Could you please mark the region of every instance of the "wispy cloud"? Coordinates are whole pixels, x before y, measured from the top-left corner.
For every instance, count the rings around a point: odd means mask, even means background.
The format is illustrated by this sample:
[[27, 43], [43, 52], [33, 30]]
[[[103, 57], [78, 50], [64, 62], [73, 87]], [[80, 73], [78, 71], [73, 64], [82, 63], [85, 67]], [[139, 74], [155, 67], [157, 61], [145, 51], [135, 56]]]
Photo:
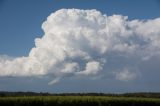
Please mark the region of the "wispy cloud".
[[128, 81], [136, 79], [138, 75], [137, 74], [133, 69], [132, 71], [126, 68], [124, 68], [124, 69], [118, 72], [114, 72], [115, 76], [116, 79], [122, 81]]

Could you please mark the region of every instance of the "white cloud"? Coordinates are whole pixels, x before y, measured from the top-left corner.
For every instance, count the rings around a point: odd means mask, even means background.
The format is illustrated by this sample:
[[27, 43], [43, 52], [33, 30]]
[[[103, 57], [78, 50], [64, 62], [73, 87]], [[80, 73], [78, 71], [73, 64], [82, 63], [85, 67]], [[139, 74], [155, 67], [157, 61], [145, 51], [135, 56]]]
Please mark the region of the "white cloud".
[[[102, 70], [108, 70], [103, 68], [108, 64], [101, 61], [103, 57], [103, 61], [107, 61], [108, 54], [122, 55], [128, 57], [138, 57], [139, 60], [144, 59], [148, 59], [154, 56], [160, 56], [160, 18], [149, 20], [135, 20], [129, 21], [126, 16], [119, 15], [107, 16], [96, 10], [90, 10], [68, 9], [61, 9], [51, 14], [47, 19], [42, 25], [42, 29], [44, 30], [44, 36], [41, 38], [35, 38], [35, 46], [31, 50], [28, 57], [20, 57], [12, 59], [8, 57], [0, 56], [0, 76], [38, 76], [53, 75], [57, 80], [53, 81], [53, 83], [58, 81], [63, 77], [70, 75], [78, 75], [78, 73], [82, 73], [87, 76], [96, 74]], [[118, 74], [117, 77], [119, 76], [123, 79], [129, 79], [128, 76], [132, 78], [134, 75], [129, 76], [129, 71], [124, 71], [124, 74]]]
[[85, 70], [79, 72], [76, 74], [89, 75], [94, 75], [98, 73], [98, 71], [102, 70], [102, 66], [101, 66], [100, 62], [94, 61], [93, 61], [86, 63], [86, 65]]
[[115, 73], [115, 78], [118, 80], [123, 81], [127, 81], [134, 80], [137, 76], [138, 75], [134, 72], [129, 71], [126, 67], [125, 69], [119, 72], [115, 72], [114, 75]]

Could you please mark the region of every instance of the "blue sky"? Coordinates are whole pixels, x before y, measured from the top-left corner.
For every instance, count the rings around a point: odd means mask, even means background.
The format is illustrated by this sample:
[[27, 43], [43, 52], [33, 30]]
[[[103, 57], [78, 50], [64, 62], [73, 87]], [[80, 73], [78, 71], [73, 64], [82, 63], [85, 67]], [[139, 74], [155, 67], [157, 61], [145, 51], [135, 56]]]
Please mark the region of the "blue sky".
[[[154, 19], [160, 17], [160, 0], [123, 0], [119, 1], [115, 0], [59, 0], [1, 0], [0, 3], [0, 55], [6, 55], [14, 57], [27, 56], [31, 49], [35, 46], [34, 39], [42, 37], [44, 33], [41, 28], [42, 24], [50, 14], [60, 9], [64, 8], [69, 9], [67, 8], [88, 9], [95, 9], [99, 11], [108, 16], [115, 14], [119, 14], [124, 16], [128, 16], [129, 20], [137, 19], [142, 20], [147, 20]], [[156, 92], [160, 91], [160, 85], [158, 85], [160, 72], [158, 71], [160, 68], [158, 65], [160, 61], [159, 59], [153, 59], [149, 62], [145, 62], [141, 64], [147, 66], [148, 64], [152, 64], [147, 67], [140, 67], [139, 69], [145, 70], [144, 77], [138, 80], [132, 81], [128, 83], [114, 80], [107, 78], [95, 80], [88, 80], [87, 78], [77, 79], [75, 77], [71, 78], [65, 78], [57, 84], [53, 85], [49, 85], [47, 84], [50, 79], [47, 77], [43, 78], [21, 77], [16, 78], [8, 77], [0, 77], [0, 90], [19, 91], [33, 91], [40, 92], [38, 91], [51, 92], [112, 92], [132, 92], [151, 91]], [[112, 69], [114, 62], [111, 62], [109, 68]], [[150, 70], [154, 70], [152, 69], [157, 70], [153, 73], [151, 73]], [[151, 77], [156, 76], [153, 78]]]

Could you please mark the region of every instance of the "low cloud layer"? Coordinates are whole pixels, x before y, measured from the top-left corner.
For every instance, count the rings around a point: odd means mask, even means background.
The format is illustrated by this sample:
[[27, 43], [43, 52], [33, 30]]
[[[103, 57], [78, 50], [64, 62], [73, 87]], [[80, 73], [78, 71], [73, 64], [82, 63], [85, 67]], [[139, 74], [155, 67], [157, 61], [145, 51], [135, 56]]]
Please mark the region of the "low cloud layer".
[[[48, 84], [52, 84], [58, 82], [61, 78], [68, 77], [77, 76], [90, 77], [94, 76], [101, 74], [105, 75], [107, 71], [112, 71], [107, 69], [107, 65], [109, 64], [109, 58], [111, 55], [117, 57], [121, 57], [130, 61], [143, 61], [149, 61], [151, 57], [156, 57], [160, 56], [160, 18], [153, 19], [147, 20], [128, 20], [128, 16], [116, 15], [108, 16], [96, 10], [63, 9], [61, 9], [51, 14], [47, 19], [42, 25], [42, 27], [44, 34], [42, 38], [35, 38], [35, 47], [33, 47], [27, 57], [22, 57], [12, 58], [8, 56], [2, 55], [0, 57], [0, 76], [2, 77], [8, 76], [21, 77], [25, 76], [26, 77], [34, 76], [35, 77], [44, 76], [48, 76], [53, 77], [53, 81]], [[114, 72], [113, 75], [117, 80], [125, 81], [132, 80], [137, 78], [137, 71], [127, 69], [127, 64], [124, 64], [121, 71]], [[115, 68], [113, 71], [119, 70], [115, 63]]]

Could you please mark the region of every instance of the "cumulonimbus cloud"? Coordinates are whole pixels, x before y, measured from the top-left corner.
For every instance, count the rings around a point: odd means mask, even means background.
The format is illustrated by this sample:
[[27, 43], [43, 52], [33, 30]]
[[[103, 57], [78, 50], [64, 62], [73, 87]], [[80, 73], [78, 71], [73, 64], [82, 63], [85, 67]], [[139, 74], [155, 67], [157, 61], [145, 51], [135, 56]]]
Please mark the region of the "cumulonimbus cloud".
[[[128, 20], [128, 16], [116, 15], [108, 16], [96, 10], [63, 9], [61, 9], [51, 14], [47, 19], [42, 25], [42, 28], [45, 34], [40, 38], [35, 38], [35, 47], [32, 48], [28, 56], [26, 57], [11, 58], [7, 56], [0, 56], [0, 76], [16, 76], [14, 77], [23, 76], [41, 76], [52, 75], [55, 79], [50, 83], [55, 83], [61, 78], [68, 76], [74, 76], [78, 75], [89, 76], [95, 75], [103, 70], [108, 71], [104, 68], [107, 64], [107, 58], [110, 54], [119, 55], [123, 55], [125, 59], [125, 57], [135, 57], [139, 59], [146, 60], [150, 59], [153, 56], [160, 56], [160, 18], [153, 19], [147, 20]], [[116, 72], [116, 78], [125, 80], [126, 77], [127, 80], [135, 78], [135, 74], [129, 78], [123, 75], [129, 74], [129, 70], [123, 71], [118, 75]]]

